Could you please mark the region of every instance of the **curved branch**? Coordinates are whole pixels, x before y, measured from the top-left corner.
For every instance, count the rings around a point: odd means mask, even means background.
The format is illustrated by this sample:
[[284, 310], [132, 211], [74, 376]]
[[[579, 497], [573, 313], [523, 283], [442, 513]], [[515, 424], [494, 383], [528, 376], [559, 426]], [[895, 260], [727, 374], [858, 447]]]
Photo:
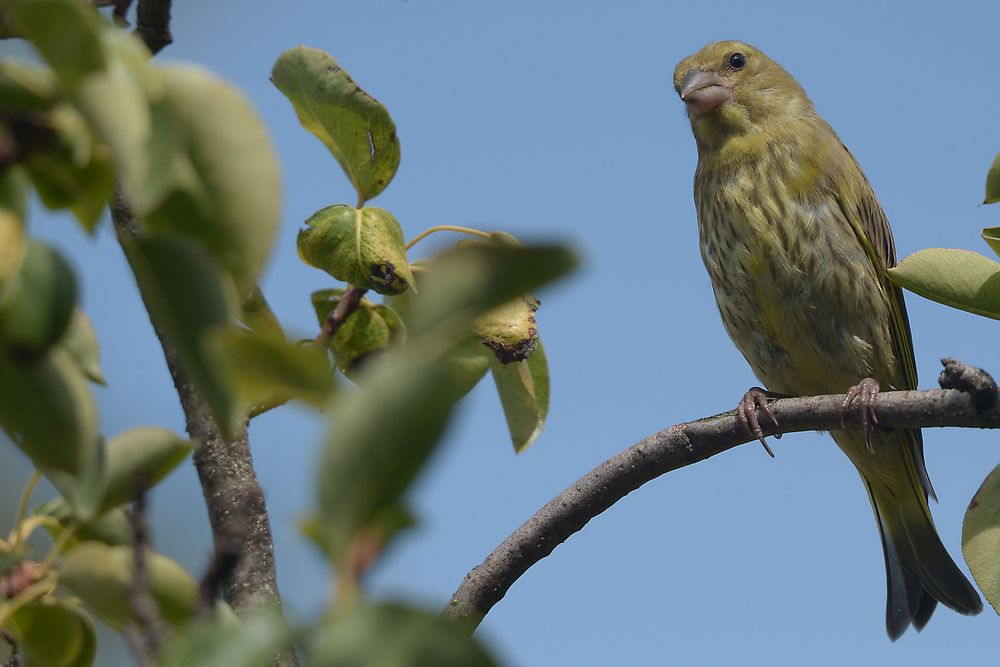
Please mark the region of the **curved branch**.
[[[732, 411], [691, 422], [679, 424], [645, 438], [590, 471], [530, 517], [465, 578], [442, 613], [473, 630], [520, 576], [594, 518], [643, 484], [663, 474], [702, 460], [742, 444], [755, 441]], [[941, 390], [885, 392], [878, 396], [875, 403], [880, 427], [909, 428], [954, 426], [959, 427], [1000, 428], [1000, 402], [996, 385], [988, 373], [944, 358], [945, 369], [940, 376]], [[771, 405], [781, 429], [761, 414], [761, 427], [766, 435], [806, 431], [842, 429], [843, 394], [775, 400]], [[856, 402], [844, 420], [847, 426], [860, 426], [860, 407]]]

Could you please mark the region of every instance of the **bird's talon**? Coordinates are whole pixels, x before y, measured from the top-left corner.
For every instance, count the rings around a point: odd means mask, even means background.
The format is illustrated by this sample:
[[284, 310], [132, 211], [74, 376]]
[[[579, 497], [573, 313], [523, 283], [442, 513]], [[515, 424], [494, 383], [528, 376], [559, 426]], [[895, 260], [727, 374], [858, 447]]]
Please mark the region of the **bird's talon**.
[[874, 428], [878, 423], [874, 405], [880, 390], [878, 382], [871, 378], [863, 378], [859, 384], [852, 387], [848, 391], [842, 406], [841, 425], [845, 425], [846, 418], [855, 399], [860, 399], [861, 407], [861, 423], [868, 452], [874, 452], [871, 439]]
[[778, 422], [770, 406], [767, 401], [768, 397], [764, 389], [757, 387], [752, 387], [739, 402], [737, 409], [737, 414], [744, 428], [760, 442], [769, 456], [774, 457], [774, 453], [766, 442], [765, 437], [757, 416], [757, 408], [760, 407], [767, 415], [774, 425], [778, 427]]

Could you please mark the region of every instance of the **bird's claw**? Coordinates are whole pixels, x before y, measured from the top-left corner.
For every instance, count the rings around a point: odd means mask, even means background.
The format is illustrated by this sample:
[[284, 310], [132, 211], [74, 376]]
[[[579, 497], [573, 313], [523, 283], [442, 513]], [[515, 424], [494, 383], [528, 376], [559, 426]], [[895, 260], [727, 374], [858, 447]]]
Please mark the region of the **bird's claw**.
[[[769, 396], [767, 392], [759, 387], [751, 387], [745, 394], [738, 404], [737, 415], [746, 430], [760, 441], [767, 453], [773, 458], [774, 454], [766, 441], [757, 416], [757, 408], [762, 409], [775, 426], [780, 426], [768, 401]], [[775, 434], [775, 438], [780, 438], [780, 434]]]
[[866, 445], [870, 453], [874, 451], [871, 440], [872, 433], [878, 422], [874, 406], [875, 400], [879, 393], [880, 388], [876, 380], [872, 378], [864, 378], [859, 383], [849, 389], [842, 405], [841, 426], [844, 426], [846, 418], [850, 411], [851, 407], [857, 398], [860, 402], [862, 407], [861, 418]]

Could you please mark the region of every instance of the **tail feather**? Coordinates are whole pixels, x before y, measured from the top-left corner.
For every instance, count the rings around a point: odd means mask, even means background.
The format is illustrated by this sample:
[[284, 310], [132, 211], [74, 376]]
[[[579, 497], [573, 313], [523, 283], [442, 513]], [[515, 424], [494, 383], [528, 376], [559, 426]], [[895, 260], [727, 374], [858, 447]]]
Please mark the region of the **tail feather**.
[[871, 481], [863, 475], [879, 528], [886, 562], [887, 590], [886, 628], [890, 639], [895, 640], [912, 624], [918, 631], [925, 626], [939, 602], [962, 614], [978, 614], [982, 609], [982, 602], [978, 594], [952, 559], [938, 536], [929, 512], [923, 488], [907, 485], [894, 490]]
[[[886, 631], [892, 641], [897, 640], [914, 621], [922, 609], [921, 603], [926, 595], [918, 579], [913, 573], [913, 567], [904, 567], [899, 554], [888, 532], [884, 510], [876, 499], [870, 482], [863, 478], [874, 512], [880, 536], [885, 561], [887, 593], [886, 618]], [[936, 602], [926, 612], [923, 624], [929, 619]]]

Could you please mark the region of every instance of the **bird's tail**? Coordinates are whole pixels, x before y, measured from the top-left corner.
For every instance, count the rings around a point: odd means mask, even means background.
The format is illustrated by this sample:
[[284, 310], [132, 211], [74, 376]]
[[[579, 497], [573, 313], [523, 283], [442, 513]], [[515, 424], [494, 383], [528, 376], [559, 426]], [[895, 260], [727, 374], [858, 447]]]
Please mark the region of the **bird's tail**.
[[[939, 538], [931, 517], [926, 495], [916, 476], [907, 474], [907, 481], [888, 484], [861, 472], [873, 507], [880, 534], [886, 563], [887, 593], [886, 628], [890, 639], [895, 640], [912, 624], [918, 631], [925, 626], [939, 602], [960, 613], [970, 615], [979, 613], [983, 607], [978, 593], [955, 563]], [[900, 448], [899, 453], [908, 459], [906, 468], [913, 471], [912, 450]]]

